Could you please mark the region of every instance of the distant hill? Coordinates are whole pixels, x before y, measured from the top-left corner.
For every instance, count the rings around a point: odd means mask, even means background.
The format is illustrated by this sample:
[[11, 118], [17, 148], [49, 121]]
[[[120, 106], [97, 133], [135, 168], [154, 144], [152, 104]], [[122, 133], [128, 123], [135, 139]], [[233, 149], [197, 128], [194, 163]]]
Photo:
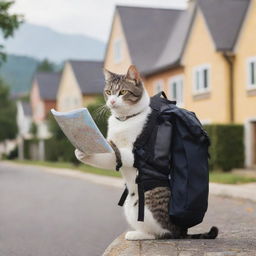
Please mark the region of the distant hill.
[[[84, 59], [99, 60], [103, 59], [105, 46], [105, 43], [101, 41], [88, 36], [80, 35], [75, 35], [60, 33], [46, 27], [24, 23], [20, 27], [15, 33], [14, 38], [9, 38], [4, 42], [5, 48], [9, 54], [28, 56], [36, 58], [41, 60], [45, 58], [55, 62], [59, 62], [63, 61], [67, 59]], [[1, 36], [0, 40], [2, 40]]]
[[8, 55], [7, 62], [3, 63], [0, 67], [0, 77], [10, 86], [11, 94], [14, 95], [24, 94], [29, 92], [31, 85], [32, 78], [35, 71], [39, 62], [39, 61], [33, 58], [21, 56]]

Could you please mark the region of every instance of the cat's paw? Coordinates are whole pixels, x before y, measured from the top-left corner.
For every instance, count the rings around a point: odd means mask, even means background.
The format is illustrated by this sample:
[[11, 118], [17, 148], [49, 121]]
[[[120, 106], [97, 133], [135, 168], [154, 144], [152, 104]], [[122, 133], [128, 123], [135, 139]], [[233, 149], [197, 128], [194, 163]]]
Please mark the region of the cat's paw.
[[151, 240], [155, 239], [155, 236], [151, 234], [145, 233], [138, 231], [128, 231], [125, 235], [125, 239], [128, 240], [132, 241], [135, 240]]
[[75, 150], [75, 155], [78, 160], [84, 162], [85, 162], [90, 159], [90, 155], [87, 155], [83, 152], [78, 149]]

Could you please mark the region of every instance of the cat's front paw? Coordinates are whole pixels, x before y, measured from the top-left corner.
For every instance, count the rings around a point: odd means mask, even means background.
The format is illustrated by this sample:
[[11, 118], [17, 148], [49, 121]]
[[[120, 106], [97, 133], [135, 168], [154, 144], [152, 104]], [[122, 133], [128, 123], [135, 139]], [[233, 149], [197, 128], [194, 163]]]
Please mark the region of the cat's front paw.
[[155, 239], [155, 236], [151, 234], [140, 232], [142, 231], [128, 231], [125, 235], [125, 239], [128, 240], [132, 241], [137, 240], [151, 240]]
[[76, 158], [81, 161], [83, 159], [86, 157], [86, 154], [81, 151], [77, 149], [76, 149], [74, 153], [75, 153]]

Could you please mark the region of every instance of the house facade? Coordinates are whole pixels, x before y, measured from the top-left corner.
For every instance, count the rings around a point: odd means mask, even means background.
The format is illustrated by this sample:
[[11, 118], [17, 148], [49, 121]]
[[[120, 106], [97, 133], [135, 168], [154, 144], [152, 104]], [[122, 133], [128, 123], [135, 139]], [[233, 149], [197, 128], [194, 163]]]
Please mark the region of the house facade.
[[[147, 92], [152, 95], [163, 89], [170, 99], [176, 100], [178, 105], [195, 112], [203, 124], [227, 124], [232, 123], [243, 124], [245, 128], [246, 167], [256, 166], [256, 36], [255, 32], [256, 22], [256, 0], [214, 0], [195, 0], [189, 2], [187, 10], [178, 10], [117, 6], [113, 19], [112, 27], [105, 56], [104, 67], [114, 72], [125, 73], [130, 64], [135, 64], [141, 72]], [[162, 47], [154, 47], [155, 44]]]
[[74, 61], [70, 60], [65, 63], [63, 71], [61, 77], [57, 94], [57, 111], [68, 111], [85, 106], [88, 106], [89, 104], [94, 103], [97, 98], [98, 97], [103, 94], [104, 83], [103, 68], [102, 62], [96, 61]]
[[256, 0], [251, 0], [246, 16], [237, 41], [235, 47], [234, 76], [234, 122], [244, 124], [245, 128], [245, 141], [244, 139], [246, 154], [246, 166], [256, 166], [256, 35], [255, 31], [256, 25]]
[[37, 72], [34, 77], [30, 94], [30, 103], [32, 110], [32, 118], [33, 122], [37, 124], [38, 130], [38, 137], [42, 139], [48, 138], [50, 135], [47, 127], [46, 120], [49, 113], [52, 108], [56, 108], [56, 97], [60, 79], [60, 74], [51, 72]]

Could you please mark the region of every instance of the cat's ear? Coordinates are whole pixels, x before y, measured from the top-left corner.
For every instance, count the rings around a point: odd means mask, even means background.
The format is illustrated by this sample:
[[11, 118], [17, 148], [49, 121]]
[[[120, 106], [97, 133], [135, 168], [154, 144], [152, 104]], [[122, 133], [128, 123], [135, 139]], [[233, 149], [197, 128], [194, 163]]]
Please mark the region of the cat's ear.
[[113, 73], [108, 70], [104, 68], [103, 67], [103, 71], [105, 78], [106, 81], [112, 80], [111, 79], [113, 75]]
[[135, 65], [131, 65], [128, 69], [126, 76], [126, 78], [131, 80], [135, 80], [137, 84], [140, 80], [141, 80], [139, 72], [136, 67]]

